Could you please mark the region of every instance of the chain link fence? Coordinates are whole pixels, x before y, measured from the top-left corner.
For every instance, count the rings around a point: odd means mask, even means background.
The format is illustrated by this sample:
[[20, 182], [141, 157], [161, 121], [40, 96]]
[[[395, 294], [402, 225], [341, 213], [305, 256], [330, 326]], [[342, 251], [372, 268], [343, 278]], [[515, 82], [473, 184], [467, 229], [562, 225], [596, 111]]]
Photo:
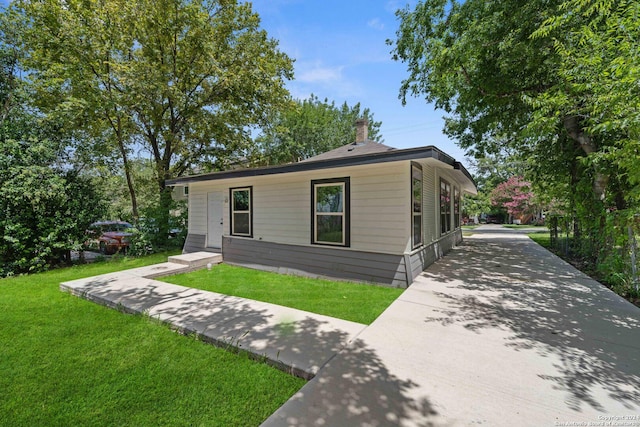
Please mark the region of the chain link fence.
[[640, 299], [640, 286], [639, 269], [640, 250], [638, 244], [640, 240], [640, 213], [634, 214], [627, 211], [610, 212], [598, 223], [590, 222], [582, 223], [572, 216], [553, 215], [547, 218], [550, 231], [550, 244], [557, 253], [574, 264], [578, 267], [602, 281], [623, 297]]

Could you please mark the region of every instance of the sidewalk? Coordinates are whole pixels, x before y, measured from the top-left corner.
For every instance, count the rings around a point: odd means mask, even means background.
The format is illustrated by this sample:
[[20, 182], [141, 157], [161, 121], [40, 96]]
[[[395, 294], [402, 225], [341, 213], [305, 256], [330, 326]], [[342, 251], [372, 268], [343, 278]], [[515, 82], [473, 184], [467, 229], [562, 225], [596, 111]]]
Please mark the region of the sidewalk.
[[640, 310], [538, 245], [521, 233], [496, 226], [479, 227], [459, 247], [425, 271], [378, 319], [360, 334], [291, 399], [265, 422], [262, 426], [467, 426], [471, 425], [514, 426], [605, 425], [640, 426]]
[[155, 277], [189, 271], [207, 264], [220, 262], [222, 256], [209, 253], [197, 253], [170, 257], [170, 262], [61, 283], [61, 289], [86, 299], [131, 313], [142, 313], [167, 323], [185, 333], [196, 333], [203, 339], [220, 346], [238, 348], [296, 375], [309, 379], [351, 340], [364, 329], [365, 325], [271, 304], [189, 288], [153, 280]]

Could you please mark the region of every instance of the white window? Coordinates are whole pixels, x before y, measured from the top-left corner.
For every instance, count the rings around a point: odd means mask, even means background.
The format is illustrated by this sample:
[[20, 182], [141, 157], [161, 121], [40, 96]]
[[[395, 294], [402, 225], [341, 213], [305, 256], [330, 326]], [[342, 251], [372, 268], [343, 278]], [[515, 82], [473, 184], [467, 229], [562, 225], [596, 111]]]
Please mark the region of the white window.
[[312, 243], [319, 244], [342, 246], [349, 246], [350, 227], [349, 208], [350, 183], [349, 178], [338, 178], [340, 179], [316, 180], [312, 181]]
[[230, 189], [231, 209], [231, 235], [240, 236], [252, 237], [252, 187], [244, 187], [242, 188], [234, 188]]
[[411, 168], [412, 174], [411, 183], [412, 195], [411, 200], [412, 222], [412, 246], [415, 248], [423, 244], [422, 221], [422, 193], [423, 189], [422, 182], [422, 170], [420, 166], [414, 163]]
[[460, 191], [458, 187], [454, 187], [454, 220], [455, 228], [459, 228], [460, 226]]
[[451, 231], [451, 186], [446, 180], [440, 179], [440, 212], [441, 230], [441, 234], [445, 234]]

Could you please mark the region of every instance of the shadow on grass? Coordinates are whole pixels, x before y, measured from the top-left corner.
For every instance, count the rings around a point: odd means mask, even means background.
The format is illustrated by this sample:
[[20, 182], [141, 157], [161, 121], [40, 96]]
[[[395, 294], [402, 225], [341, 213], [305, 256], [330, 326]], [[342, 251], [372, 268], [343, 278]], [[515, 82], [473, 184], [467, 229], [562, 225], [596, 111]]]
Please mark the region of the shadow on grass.
[[[428, 400], [417, 401], [411, 397], [411, 391], [418, 386], [410, 380], [404, 380], [393, 375], [377, 354], [356, 336], [366, 326], [350, 322], [318, 316], [310, 316], [296, 310], [275, 310], [273, 305], [145, 279], [133, 280], [124, 285], [116, 280], [114, 276], [105, 275], [94, 278], [72, 292], [87, 299], [131, 313], [143, 313], [168, 324], [185, 334], [196, 334], [202, 339], [233, 351], [247, 351], [253, 357], [296, 375], [323, 384], [316, 392], [314, 387], [304, 387], [292, 400], [290, 408], [299, 408], [300, 412], [287, 410], [285, 424], [304, 425], [319, 423], [326, 425], [340, 425], [346, 421], [350, 425], [373, 425], [400, 426], [408, 421], [425, 420], [421, 425], [429, 426], [428, 417], [437, 414]], [[309, 406], [308, 398], [317, 398], [322, 404]], [[276, 420], [274, 425], [282, 425], [277, 412], [269, 421]], [[313, 378], [314, 374], [326, 364], [323, 375]]]
[[422, 274], [428, 278], [444, 284], [447, 291], [436, 293], [446, 304], [447, 308], [439, 310], [442, 316], [428, 318], [425, 322], [439, 322], [444, 325], [459, 324], [472, 331], [479, 333], [486, 329], [496, 328], [508, 331], [510, 336], [505, 345], [518, 350], [534, 351], [544, 357], [554, 357], [557, 375], [538, 375], [553, 384], [553, 388], [567, 392], [566, 406], [580, 412], [586, 404], [598, 411], [604, 410], [597, 397], [601, 390], [630, 410], [638, 411], [640, 399], [640, 310], [525, 237], [508, 232], [501, 235], [493, 235], [483, 239], [468, 238], [464, 244]]

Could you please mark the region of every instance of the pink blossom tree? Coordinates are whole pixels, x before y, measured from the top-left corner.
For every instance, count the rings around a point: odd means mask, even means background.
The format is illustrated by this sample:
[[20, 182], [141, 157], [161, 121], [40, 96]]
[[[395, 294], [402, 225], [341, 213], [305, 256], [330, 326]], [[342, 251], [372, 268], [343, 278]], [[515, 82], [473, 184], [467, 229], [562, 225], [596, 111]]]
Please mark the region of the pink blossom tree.
[[527, 181], [521, 176], [512, 176], [506, 181], [495, 187], [490, 196], [492, 205], [504, 208], [511, 217], [521, 218], [526, 215], [534, 213], [536, 209], [534, 201], [534, 194], [531, 190], [531, 183]]

